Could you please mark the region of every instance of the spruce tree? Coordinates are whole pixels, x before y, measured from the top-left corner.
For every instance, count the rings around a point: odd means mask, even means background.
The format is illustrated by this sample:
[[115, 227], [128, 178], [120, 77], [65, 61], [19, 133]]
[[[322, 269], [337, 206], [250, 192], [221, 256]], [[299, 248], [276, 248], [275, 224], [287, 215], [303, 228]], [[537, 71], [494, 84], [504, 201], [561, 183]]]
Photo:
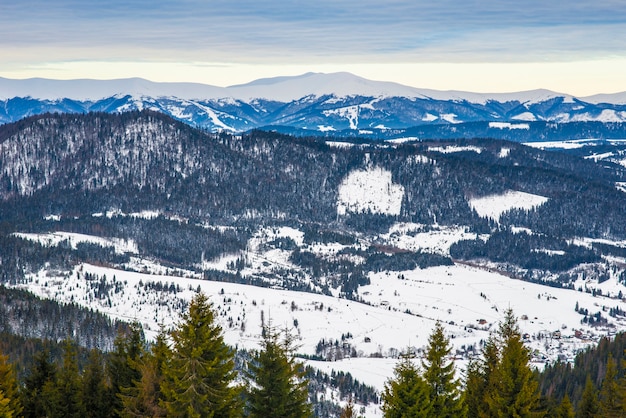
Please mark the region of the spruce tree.
[[572, 404], [568, 395], [566, 394], [562, 400], [557, 410], [556, 418], [575, 418], [575, 412]]
[[233, 385], [236, 374], [234, 367], [234, 352], [224, 343], [221, 327], [215, 323], [215, 314], [206, 296], [200, 293], [191, 300], [188, 312], [183, 315], [182, 321], [172, 333], [172, 355], [164, 374], [162, 389], [165, 399], [163, 403], [170, 417], [206, 417], [221, 418], [240, 417], [242, 409], [239, 401], [240, 388]]
[[577, 406], [577, 418], [594, 418], [598, 416], [599, 410], [599, 403], [598, 398], [597, 391], [589, 375], [587, 375], [586, 382], [579, 404]]
[[446, 358], [450, 355], [452, 349], [449, 342], [449, 339], [445, 337], [443, 327], [438, 320], [429, 339], [425, 360], [421, 363], [424, 370], [424, 378], [429, 388], [429, 395], [431, 406], [431, 415], [433, 418], [454, 417], [454, 418], [464, 416], [464, 409], [461, 399], [460, 384], [459, 380], [455, 378], [455, 369], [454, 362]]
[[626, 413], [623, 408], [620, 389], [618, 384], [616, 363], [612, 355], [609, 353], [606, 370], [606, 373], [601, 386], [599, 398], [600, 413], [602, 417], [611, 418], [623, 417]]
[[138, 367], [141, 376], [140, 380], [134, 382], [133, 387], [122, 389], [122, 397], [123, 408], [120, 414], [123, 417], [151, 417], [155, 418], [167, 416], [167, 412], [164, 406], [165, 399], [161, 390], [161, 385], [163, 381], [163, 371], [166, 366], [170, 356], [170, 352], [164, 331], [161, 331], [157, 337], [152, 347], [150, 352], [143, 357]]
[[141, 326], [137, 323], [132, 323], [130, 328], [122, 331], [117, 335], [114, 344], [114, 350], [109, 354], [108, 369], [108, 373], [111, 385], [111, 390], [112, 406], [114, 411], [113, 416], [119, 417], [123, 408], [122, 399], [123, 392], [134, 385], [134, 382], [140, 380], [141, 376], [137, 366], [145, 352], [145, 340]]
[[480, 417], [484, 404], [484, 396], [486, 385], [486, 380], [484, 376], [480, 361], [473, 359], [469, 361], [465, 374], [465, 385], [464, 400], [467, 417]]
[[427, 418], [431, 416], [432, 410], [429, 395], [429, 389], [427, 384], [421, 376], [418, 369], [411, 360], [409, 353], [406, 353], [398, 364], [394, 369], [394, 377], [386, 382], [383, 391], [381, 395], [383, 416], [387, 418]]
[[537, 410], [539, 402], [538, 384], [529, 365], [530, 355], [528, 350], [524, 345], [512, 310], [508, 309], [505, 313], [505, 317], [499, 328], [499, 337], [501, 346], [499, 362], [496, 371], [491, 376], [485, 396], [490, 416], [519, 417], [539, 417], [544, 415]]
[[304, 376], [303, 365], [294, 359], [294, 349], [291, 336], [285, 331], [281, 339], [281, 334], [269, 325], [264, 327], [262, 349], [254, 357], [248, 366], [246, 376], [248, 383], [247, 403], [246, 407], [249, 417], [254, 418], [274, 417], [279, 418], [294, 418], [311, 417], [312, 413], [308, 398], [307, 381]]
[[12, 365], [9, 361], [8, 356], [0, 353], [0, 391], [2, 391], [4, 400], [8, 400], [6, 408], [13, 416], [21, 416], [23, 409], [19, 395], [17, 379]]
[[85, 417], [85, 412], [81, 405], [80, 394], [81, 385], [78, 362], [78, 353], [76, 344], [69, 339], [64, 342], [63, 363], [57, 377], [56, 385], [56, 390], [53, 396], [56, 395], [56, 399], [53, 400], [51, 417], [78, 418]]
[[50, 353], [46, 346], [45, 348], [35, 354], [32, 366], [28, 371], [25, 379], [21, 397], [24, 408], [24, 417], [29, 418], [38, 418], [46, 415], [46, 411], [50, 409], [49, 404], [51, 403], [50, 392], [55, 385], [57, 369], [50, 359]]
[[0, 392], [0, 418], [13, 418], [17, 416], [11, 408], [9, 404], [10, 404], [11, 400], [10, 398], [5, 397], [4, 393], [1, 389]]
[[88, 362], [82, 375], [81, 402], [85, 413], [85, 417], [94, 418], [107, 418], [114, 414], [110, 400], [110, 389], [107, 385], [102, 354], [95, 348], [90, 351]]

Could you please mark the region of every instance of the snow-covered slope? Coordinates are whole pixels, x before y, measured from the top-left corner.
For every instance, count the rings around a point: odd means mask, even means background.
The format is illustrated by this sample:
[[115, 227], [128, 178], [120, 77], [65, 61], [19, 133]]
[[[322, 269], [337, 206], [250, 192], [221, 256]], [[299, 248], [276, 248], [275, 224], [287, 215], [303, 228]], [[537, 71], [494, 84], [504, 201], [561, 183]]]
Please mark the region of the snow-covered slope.
[[[137, 78], [110, 80], [52, 80], [39, 78], [20, 80], [0, 78], [0, 123], [16, 121], [26, 116], [47, 112], [87, 112], [92, 111], [119, 112], [131, 110], [152, 109], [162, 112], [187, 123], [212, 130], [245, 131], [258, 127], [275, 126], [321, 132], [350, 130], [365, 134], [372, 129], [382, 131], [422, 125], [459, 124], [474, 122], [550, 121], [560, 123], [594, 121], [605, 123], [626, 121], [626, 106], [623, 94], [594, 96], [581, 100], [570, 95], [545, 90], [505, 93], [478, 93], [421, 89], [390, 82], [374, 81], [343, 72], [327, 74], [309, 73], [298, 76], [267, 78], [240, 85], [222, 87], [193, 83], [159, 83]], [[460, 138], [464, 128], [458, 127]]]

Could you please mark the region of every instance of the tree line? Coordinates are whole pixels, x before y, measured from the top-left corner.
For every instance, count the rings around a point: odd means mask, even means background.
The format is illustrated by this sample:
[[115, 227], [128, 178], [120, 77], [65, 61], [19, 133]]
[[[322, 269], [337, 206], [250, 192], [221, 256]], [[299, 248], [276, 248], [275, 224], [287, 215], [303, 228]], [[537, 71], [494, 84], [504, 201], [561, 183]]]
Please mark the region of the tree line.
[[[110, 354], [92, 348], [85, 359], [77, 344], [69, 339], [64, 342], [61, 361], [53, 361], [49, 348], [45, 347], [36, 353], [30, 367], [18, 375], [7, 355], [0, 355], [0, 417], [304, 417], [314, 417], [313, 399], [309, 396], [308, 386], [311, 373], [296, 359], [294, 339], [288, 332], [278, 330], [269, 323], [264, 325], [260, 350], [249, 352], [243, 364], [236, 367], [235, 351], [224, 342], [222, 329], [216, 322], [216, 314], [206, 295], [198, 293], [176, 327], [169, 331], [162, 330], [151, 344], [146, 341], [140, 326], [135, 324], [119, 334]], [[548, 367], [543, 374], [530, 368], [530, 350], [525, 346], [513, 311], [508, 309], [498, 329], [484, 344], [481, 355], [471, 360], [463, 374], [457, 371], [450, 341], [442, 324], [437, 321], [419, 365], [414, 351], [408, 349], [402, 354], [380, 397], [383, 416], [389, 417], [626, 417], [626, 383], [623, 348], [626, 337], [620, 335], [612, 342], [603, 341], [598, 348], [588, 350], [577, 357], [578, 377], [595, 364], [601, 371], [587, 373], [583, 388], [565, 383], [574, 380], [571, 368], [560, 366]], [[336, 414], [342, 417], [358, 417], [357, 406], [352, 398]], [[594, 354], [607, 357], [606, 362], [594, 363]], [[623, 354], [616, 359], [612, 353], [620, 348]], [[335, 378], [339, 388], [344, 375]]]

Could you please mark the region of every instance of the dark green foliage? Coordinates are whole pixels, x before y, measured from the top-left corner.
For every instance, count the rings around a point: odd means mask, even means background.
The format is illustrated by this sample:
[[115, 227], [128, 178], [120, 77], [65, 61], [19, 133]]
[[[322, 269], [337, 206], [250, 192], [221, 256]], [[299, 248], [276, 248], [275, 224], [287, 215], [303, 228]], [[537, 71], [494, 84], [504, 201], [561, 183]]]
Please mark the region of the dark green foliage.
[[52, 417], [79, 418], [85, 416], [85, 408], [80, 399], [81, 389], [81, 378], [79, 373], [79, 369], [77, 356], [78, 352], [75, 343], [69, 340], [66, 340], [62, 367], [60, 367], [55, 384], [52, 397], [52, 401], [47, 412]]
[[[576, 245], [568, 244], [565, 240], [523, 232], [515, 233], [507, 230], [493, 233], [486, 242], [479, 239], [468, 241], [461, 241], [451, 245], [450, 252], [452, 258], [465, 260], [485, 258], [496, 262], [511, 263], [528, 270], [536, 269], [544, 271], [557, 272], [565, 271], [581, 263], [592, 263], [600, 260], [599, 255], [593, 251]], [[564, 254], [549, 253], [548, 251], [563, 251]], [[543, 248], [547, 251], [536, 251]]]
[[201, 293], [194, 297], [189, 307], [189, 311], [183, 315], [181, 323], [172, 333], [172, 354], [164, 373], [164, 380], [162, 386], [168, 417], [239, 417], [241, 412], [238, 387], [231, 385], [237, 374], [234, 370], [233, 351], [224, 343], [221, 328], [215, 321], [215, 314], [206, 296]]
[[133, 386], [122, 389], [121, 400], [122, 398], [123, 408], [120, 414], [122, 417], [135, 418], [143, 417], [148, 418], [167, 417], [167, 412], [165, 408], [165, 399], [161, 389], [164, 378], [164, 371], [167, 366], [171, 353], [166, 341], [167, 337], [164, 331], [161, 331], [157, 337], [149, 352], [145, 354], [138, 363], [134, 363], [131, 367], [140, 373], [141, 379], [133, 381]]
[[597, 389], [601, 387], [608, 367], [608, 360], [609, 356], [613, 357], [618, 376], [623, 376], [626, 345], [626, 334], [619, 333], [610, 338], [601, 338], [595, 347], [590, 347], [576, 355], [573, 365], [558, 362], [547, 366], [538, 376], [541, 393], [545, 396], [560, 399], [567, 393], [577, 410], [582, 397], [583, 389], [587, 388], [587, 380], [591, 380], [591, 386]]
[[85, 417], [94, 418], [107, 418], [113, 415], [112, 391], [108, 385], [105, 367], [105, 361], [101, 352], [93, 348], [89, 355], [88, 362], [85, 367], [82, 374], [82, 382], [80, 394], [80, 401], [84, 410]]
[[615, 361], [611, 355], [609, 355], [606, 368], [606, 372], [599, 393], [599, 412], [602, 417], [611, 418], [616, 418], [623, 417], [626, 413], [623, 402], [623, 388], [620, 388], [617, 376], [617, 369]]
[[418, 369], [411, 360], [408, 352], [397, 365], [394, 369], [394, 376], [385, 383], [385, 387], [381, 395], [383, 413], [386, 418], [427, 418], [432, 416], [432, 407], [429, 396], [429, 387], [425, 380], [422, 378]]
[[268, 325], [264, 330], [261, 349], [253, 358], [249, 365], [246, 374], [248, 385], [246, 408], [246, 415], [252, 418], [262, 418], [271, 416], [278, 418], [303, 418], [312, 416], [311, 407], [308, 401], [307, 381], [305, 377], [304, 367], [294, 358], [294, 349], [292, 337], [286, 332], [281, 333]]
[[467, 410], [468, 417], [544, 417], [544, 412], [540, 405], [536, 379], [529, 365], [530, 356], [528, 350], [523, 344], [516, 320], [511, 309], [507, 309], [505, 317], [500, 325], [497, 336], [490, 338], [485, 345], [482, 359], [470, 362], [466, 374], [466, 380], [465, 403]]
[[431, 416], [445, 418], [463, 417], [465, 412], [461, 399], [460, 383], [455, 377], [455, 369], [454, 362], [448, 359], [452, 348], [450, 344], [449, 339], [445, 337], [442, 324], [438, 320], [433, 331], [429, 337], [425, 359], [422, 364], [424, 371], [423, 376], [429, 389], [429, 395], [431, 407]]
[[[81, 346], [88, 348], [97, 348], [105, 350], [113, 349], [113, 342], [117, 334], [128, 326], [124, 323], [110, 318], [99, 312], [73, 304], [63, 304], [47, 299], [42, 299], [25, 290], [13, 289], [0, 285], [0, 332], [29, 337], [34, 337], [56, 341], [65, 339], [68, 335], [72, 335]], [[0, 243], [0, 253], [2, 248]]]
[[143, 332], [139, 324], [135, 323], [125, 332], [119, 334], [115, 341], [115, 349], [109, 354], [108, 366], [112, 396], [112, 408], [118, 417], [123, 408], [122, 397], [123, 391], [133, 386], [134, 383], [142, 378], [137, 366], [145, 354], [145, 342]]
[[28, 418], [36, 418], [45, 416], [48, 402], [50, 401], [48, 397], [50, 390], [55, 385], [57, 369], [55, 365], [51, 362], [50, 353], [46, 348], [36, 353], [32, 367], [28, 372], [24, 382], [22, 397], [24, 406], [24, 416]]
[[505, 317], [499, 328], [498, 336], [500, 345], [499, 354], [499, 360], [495, 373], [491, 373], [485, 398], [491, 415], [498, 416], [525, 417], [539, 417], [544, 415], [536, 410], [539, 405], [539, 394], [537, 390], [537, 383], [529, 365], [530, 357], [529, 350], [524, 346], [518, 326], [512, 310], [508, 309], [505, 313]]
[[18, 390], [18, 383], [16, 375], [12, 365], [9, 361], [8, 356], [0, 352], [0, 411], [4, 411], [0, 415], [8, 417], [15, 416], [21, 416], [23, 409]]
[[585, 386], [582, 395], [581, 399], [578, 405], [577, 418], [593, 418], [597, 417], [599, 412], [600, 406], [599, 404], [597, 391], [589, 375], [586, 380]]

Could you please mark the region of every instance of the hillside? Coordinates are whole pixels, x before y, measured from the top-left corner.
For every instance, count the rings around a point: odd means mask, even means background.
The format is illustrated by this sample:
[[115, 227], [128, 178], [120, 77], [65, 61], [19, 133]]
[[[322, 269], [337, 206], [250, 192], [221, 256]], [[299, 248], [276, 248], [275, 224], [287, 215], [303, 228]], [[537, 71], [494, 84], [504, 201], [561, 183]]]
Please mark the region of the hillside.
[[256, 348], [263, 321], [269, 318], [297, 333], [302, 353], [319, 368], [351, 371], [357, 379], [380, 388], [389, 375], [399, 350], [412, 345], [419, 353], [436, 319], [444, 322], [459, 358], [471, 358], [500, 321], [503, 310], [513, 307], [537, 365], [557, 359], [572, 359], [575, 353], [605, 336], [626, 329], [623, 295], [626, 272], [625, 170], [620, 164], [493, 139], [381, 142], [312, 137], [300, 138], [259, 131], [238, 135], [207, 133], [153, 111], [114, 114], [45, 114], [0, 126], [0, 278], [9, 286], [32, 291], [39, 296], [91, 308], [117, 319], [141, 321], [148, 335], [175, 323], [193, 295], [201, 290], [208, 294], [218, 311], [228, 344], [244, 348]]

